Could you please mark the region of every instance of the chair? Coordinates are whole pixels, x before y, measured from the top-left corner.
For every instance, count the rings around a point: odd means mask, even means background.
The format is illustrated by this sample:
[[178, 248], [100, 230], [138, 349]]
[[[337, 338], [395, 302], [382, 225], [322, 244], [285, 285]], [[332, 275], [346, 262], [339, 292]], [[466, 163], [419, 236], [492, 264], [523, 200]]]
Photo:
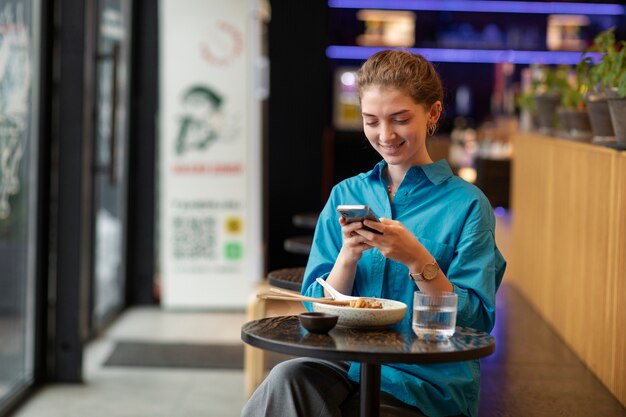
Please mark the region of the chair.
[[[302, 277], [304, 273], [304, 268], [288, 268], [268, 273], [268, 278], [259, 284], [250, 299], [247, 308], [247, 321], [255, 320], [267, 317], [283, 315], [296, 315], [306, 311], [301, 302], [297, 301], [282, 301], [261, 299], [257, 298], [257, 294], [263, 292], [267, 292], [269, 287], [278, 283], [280, 287], [289, 290], [293, 290], [298, 284], [298, 276], [299, 278], [299, 287], [302, 283]], [[249, 397], [266, 376], [265, 371], [267, 363], [267, 359], [266, 352], [260, 349], [254, 348], [246, 344], [244, 347], [244, 380], [246, 395]], [[293, 292], [300, 293], [299, 288]], [[268, 281], [271, 276], [272, 282]]]

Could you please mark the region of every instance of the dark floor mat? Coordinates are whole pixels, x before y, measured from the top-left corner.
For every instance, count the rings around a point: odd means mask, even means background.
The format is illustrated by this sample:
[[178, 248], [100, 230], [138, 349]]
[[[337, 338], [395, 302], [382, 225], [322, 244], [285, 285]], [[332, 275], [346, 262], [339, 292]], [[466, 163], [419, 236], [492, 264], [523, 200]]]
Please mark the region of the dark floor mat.
[[[243, 355], [244, 349], [243, 345], [221, 345], [143, 342], [123, 341], [117, 343], [111, 354], [105, 362], [103, 366], [130, 367], [156, 367], [179, 368], [217, 369], [243, 369]], [[267, 365], [268, 369], [280, 362], [291, 357], [285, 355], [268, 352], [267, 359]]]

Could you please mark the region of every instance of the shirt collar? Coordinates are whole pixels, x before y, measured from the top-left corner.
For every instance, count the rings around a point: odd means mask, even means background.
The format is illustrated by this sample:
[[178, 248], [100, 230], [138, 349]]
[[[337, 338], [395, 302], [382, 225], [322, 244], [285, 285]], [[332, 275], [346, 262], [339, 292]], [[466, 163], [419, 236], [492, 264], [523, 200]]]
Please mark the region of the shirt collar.
[[[421, 170], [434, 185], [439, 185], [454, 175], [446, 159], [441, 159], [439, 161], [424, 165], [412, 167], [407, 174]], [[369, 176], [375, 176], [380, 178], [384, 169], [387, 165], [386, 161], [382, 160], [370, 171]]]
[[430, 164], [420, 166], [415, 168], [421, 168], [424, 173], [428, 178], [434, 185], [438, 185], [450, 178], [454, 175], [446, 159], [442, 159], [438, 161]]

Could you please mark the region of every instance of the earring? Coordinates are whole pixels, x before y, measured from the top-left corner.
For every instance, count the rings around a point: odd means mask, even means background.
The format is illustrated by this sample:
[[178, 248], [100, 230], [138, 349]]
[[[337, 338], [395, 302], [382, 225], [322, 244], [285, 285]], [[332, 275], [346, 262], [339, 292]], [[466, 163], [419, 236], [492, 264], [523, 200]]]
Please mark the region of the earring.
[[427, 128], [427, 133], [429, 136], [433, 136], [436, 130], [437, 126], [436, 122], [431, 124], [429, 124]]

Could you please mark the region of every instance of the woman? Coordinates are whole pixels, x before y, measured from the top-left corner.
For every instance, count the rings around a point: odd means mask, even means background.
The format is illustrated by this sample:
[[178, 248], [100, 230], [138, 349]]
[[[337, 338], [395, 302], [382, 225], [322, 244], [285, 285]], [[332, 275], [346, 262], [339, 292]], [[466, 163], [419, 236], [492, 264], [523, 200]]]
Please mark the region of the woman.
[[[443, 91], [440, 80], [433, 66], [421, 56], [401, 51], [382, 51], [369, 58], [356, 74], [365, 134], [372, 146], [383, 158], [372, 170], [343, 181], [335, 186], [319, 218], [302, 288], [303, 294], [315, 297], [328, 295], [315, 279], [320, 276], [341, 292], [357, 296], [378, 297], [400, 300], [411, 307], [414, 290], [425, 292], [454, 291], [458, 296], [457, 324], [489, 332], [495, 321], [495, 294], [504, 273], [505, 262], [496, 246], [494, 236], [495, 222], [490, 203], [478, 189], [455, 176], [445, 161], [432, 162], [425, 146], [426, 137], [433, 134], [442, 111]], [[359, 364], [331, 362], [304, 358], [278, 364], [254, 394], [242, 415], [292, 416], [341, 416], [341, 404], [358, 390]], [[439, 416], [460, 415], [477, 416], [479, 395], [479, 365], [478, 360], [445, 364], [427, 365], [392, 364], [381, 366], [381, 390], [415, 410], [416, 415]], [[367, 204], [381, 217], [380, 222], [368, 221], [348, 224], [336, 214], [336, 206], [341, 204]], [[365, 230], [364, 226], [377, 230], [380, 234]], [[411, 320], [411, 308], [404, 319]]]

